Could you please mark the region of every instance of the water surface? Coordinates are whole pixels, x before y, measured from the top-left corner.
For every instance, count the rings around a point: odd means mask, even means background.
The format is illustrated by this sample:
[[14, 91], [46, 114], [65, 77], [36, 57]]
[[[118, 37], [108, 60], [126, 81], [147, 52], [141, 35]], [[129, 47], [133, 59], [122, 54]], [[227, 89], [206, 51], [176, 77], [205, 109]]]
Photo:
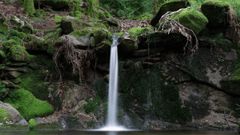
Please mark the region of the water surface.
[[168, 131], [162, 132], [150, 131], [146, 131], [128, 132], [93, 132], [75, 131], [58, 131], [42, 130], [32, 131], [14, 130], [0, 130], [0, 135], [238, 135], [238, 133], [234, 132], [212, 132], [206, 131], [208, 132], [200, 131], [202, 132], [194, 131]]

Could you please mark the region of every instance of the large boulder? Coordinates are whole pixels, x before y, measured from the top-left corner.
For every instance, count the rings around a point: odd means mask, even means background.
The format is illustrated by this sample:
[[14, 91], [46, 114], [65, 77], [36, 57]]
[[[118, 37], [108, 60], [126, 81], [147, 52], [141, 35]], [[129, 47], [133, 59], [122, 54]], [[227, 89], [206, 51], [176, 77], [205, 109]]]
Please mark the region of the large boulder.
[[56, 46], [61, 45], [67, 44], [71, 44], [74, 47], [78, 49], [85, 49], [92, 48], [93, 46], [93, 42], [92, 44], [91, 37], [89, 36], [84, 36], [78, 37], [78, 38], [72, 35], [66, 35], [62, 36], [58, 39], [60, 40], [56, 42]]
[[139, 41], [140, 41], [139, 47], [140, 49], [157, 48], [165, 50], [168, 49], [178, 49], [184, 46], [186, 42], [186, 41], [185, 37], [177, 33], [172, 33], [168, 34], [167, 32], [162, 31], [160, 32], [156, 32], [150, 33], [146, 35], [139, 37]]
[[180, 22], [181, 24], [190, 29], [197, 34], [203, 30], [206, 26], [208, 22], [208, 19], [200, 12], [194, 9], [190, 8], [186, 8], [182, 10], [174, 15], [173, 14], [173, 19]]
[[230, 7], [227, 3], [226, 5], [226, 3], [215, 0], [208, 0], [204, 2], [201, 7], [201, 10], [206, 17], [208, 18], [209, 22], [207, 26], [210, 28], [215, 29], [225, 29], [229, 24], [229, 18], [228, 20]]
[[184, 0], [170, 0], [172, 1], [168, 1], [162, 4], [158, 12], [151, 21], [150, 23], [152, 26], [156, 26], [157, 25], [159, 21], [163, 14], [164, 15], [166, 12], [171, 11], [175, 11], [181, 8], [185, 8], [191, 4], [188, 1]]

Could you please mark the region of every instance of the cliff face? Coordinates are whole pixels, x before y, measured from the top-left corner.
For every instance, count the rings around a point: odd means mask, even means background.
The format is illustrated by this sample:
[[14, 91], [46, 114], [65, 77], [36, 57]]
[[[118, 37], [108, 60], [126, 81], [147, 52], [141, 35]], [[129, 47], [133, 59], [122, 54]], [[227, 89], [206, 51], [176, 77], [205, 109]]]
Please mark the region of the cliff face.
[[[120, 20], [110, 17], [103, 10], [99, 9], [99, 14], [95, 16], [96, 8], [91, 11], [91, 15], [85, 13], [86, 3], [80, 3], [83, 8], [78, 11], [85, 15], [71, 17], [72, 13], [77, 13], [74, 6], [63, 1], [67, 8], [62, 11], [35, 11], [40, 14], [37, 18], [25, 16], [23, 9], [4, 3], [0, 3], [1, 9], [11, 9], [15, 12], [6, 17], [6, 12], [1, 11], [0, 22], [0, 101], [0, 122], [6, 124], [17, 124], [26, 125], [26, 120], [36, 119], [39, 124], [52, 124], [62, 128], [94, 128], [103, 126], [106, 112], [110, 49], [113, 32], [120, 37], [118, 46], [120, 59], [119, 88], [120, 109], [119, 114], [120, 122], [130, 128], [151, 129], [186, 129], [190, 128], [197, 129], [236, 130], [238, 125], [240, 87], [239, 42], [239, 27], [237, 17], [229, 4], [208, 1], [201, 4], [201, 9], [188, 7], [191, 3], [175, 1], [165, 3], [151, 22], [155, 22], [153, 28], [146, 21]], [[53, 3], [41, 2], [39, 7], [55, 6]]]

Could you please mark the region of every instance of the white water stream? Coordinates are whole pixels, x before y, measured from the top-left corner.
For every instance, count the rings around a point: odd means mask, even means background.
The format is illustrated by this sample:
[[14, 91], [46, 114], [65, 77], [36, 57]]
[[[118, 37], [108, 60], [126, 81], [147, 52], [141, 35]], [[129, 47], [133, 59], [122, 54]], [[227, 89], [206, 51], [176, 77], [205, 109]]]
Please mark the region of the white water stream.
[[107, 131], [121, 131], [128, 130], [122, 126], [121, 127], [118, 123], [117, 117], [118, 107], [118, 47], [117, 47], [119, 43], [118, 40], [119, 39], [117, 36], [113, 36], [113, 42], [111, 47], [110, 64], [109, 82], [108, 97], [108, 106], [107, 119], [106, 126], [100, 129], [100, 130]]

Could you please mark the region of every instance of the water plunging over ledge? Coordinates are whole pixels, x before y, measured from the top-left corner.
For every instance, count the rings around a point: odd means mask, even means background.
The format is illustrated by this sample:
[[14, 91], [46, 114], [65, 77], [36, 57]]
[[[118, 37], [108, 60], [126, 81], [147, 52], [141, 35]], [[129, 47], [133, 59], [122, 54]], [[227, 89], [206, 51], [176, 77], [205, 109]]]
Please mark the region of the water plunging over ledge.
[[111, 46], [110, 65], [109, 81], [108, 96], [108, 106], [107, 119], [106, 126], [105, 126], [99, 130], [102, 131], [121, 131], [128, 130], [122, 126], [121, 127], [118, 123], [117, 117], [118, 107], [118, 47], [117, 47], [119, 43], [118, 40], [119, 39], [118, 37], [114, 35], [113, 38], [113, 42]]

